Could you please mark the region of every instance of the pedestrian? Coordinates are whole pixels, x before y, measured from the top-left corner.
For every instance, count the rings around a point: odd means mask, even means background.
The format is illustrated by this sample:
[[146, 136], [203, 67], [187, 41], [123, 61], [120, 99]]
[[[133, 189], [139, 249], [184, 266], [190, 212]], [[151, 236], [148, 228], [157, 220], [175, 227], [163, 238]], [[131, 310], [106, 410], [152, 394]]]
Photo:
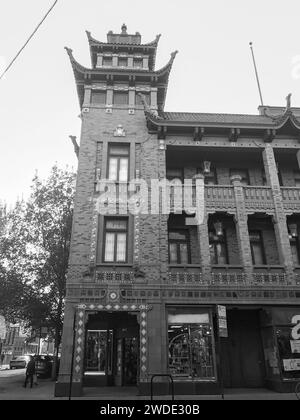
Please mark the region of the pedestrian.
[[2, 367], [3, 363], [5, 356], [3, 352], [1, 355], [0, 362], [1, 360], [1, 365]]
[[30, 386], [32, 389], [33, 383], [33, 381], [35, 373], [35, 360], [33, 356], [30, 356], [30, 359], [27, 365], [26, 371], [26, 375], [24, 385], [23, 385], [26, 389], [27, 383], [30, 379]]

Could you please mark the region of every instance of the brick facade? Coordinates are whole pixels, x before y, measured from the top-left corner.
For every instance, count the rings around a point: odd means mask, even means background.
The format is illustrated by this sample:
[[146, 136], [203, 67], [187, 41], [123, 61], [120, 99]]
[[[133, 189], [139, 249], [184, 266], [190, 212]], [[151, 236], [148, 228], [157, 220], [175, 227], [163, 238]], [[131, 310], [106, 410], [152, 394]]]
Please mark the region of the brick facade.
[[[173, 54], [169, 64], [160, 71], [153, 71], [158, 38], [151, 44], [130, 44], [125, 28], [117, 40], [127, 39], [119, 44], [113, 42], [110, 34], [107, 43], [96, 41], [89, 34], [89, 40], [94, 69], [83, 69], [68, 50], [77, 83], [82, 114], [82, 127], [69, 268], [60, 375], [56, 388], [56, 395], [66, 395], [70, 378], [73, 334], [75, 339], [73, 371], [73, 395], [82, 395], [86, 358], [85, 341], [91, 314], [98, 313], [101, 326], [101, 314], [113, 311], [134, 313], [140, 329], [138, 386], [141, 393], [148, 392], [152, 373], [168, 373], [168, 330], [169, 308], [207, 308], [212, 326], [216, 304], [243, 306], [268, 307], [274, 305], [299, 307], [300, 294], [298, 268], [293, 262], [287, 220], [287, 216], [300, 213], [300, 190], [295, 188], [294, 171], [299, 168], [296, 156], [299, 146], [298, 110], [283, 109], [277, 120], [264, 116], [230, 116], [214, 114], [179, 114], [164, 113], [163, 109], [169, 74], [175, 55]], [[168, 168], [180, 168], [187, 179], [191, 179], [202, 170], [203, 161], [211, 161], [216, 171], [215, 185], [205, 185], [205, 209], [204, 222], [194, 226], [182, 226], [189, 232], [190, 264], [169, 264], [168, 221], [170, 216], [161, 213], [151, 214], [129, 215], [127, 250], [128, 258], [127, 263], [104, 263], [103, 258], [105, 216], [97, 214], [96, 203], [99, 196], [97, 182], [108, 177], [108, 152], [110, 144], [129, 144], [129, 180], [140, 177], [150, 185], [152, 179], [165, 179]], [[211, 218], [219, 219], [226, 232], [227, 264], [212, 265], [209, 225]], [[256, 266], [251, 246], [249, 231], [261, 232], [266, 263], [262, 266]], [[128, 69], [119, 71], [116, 51], [110, 68], [103, 68], [103, 57], [110, 47], [128, 57]], [[282, 164], [282, 186], [279, 182], [276, 163], [282, 148], [289, 149], [294, 158], [291, 169]], [[200, 379], [192, 389], [188, 377], [185, 385], [189, 391], [218, 389], [219, 381], [215, 376], [210, 385], [205, 387]], [[135, 105], [132, 92], [151, 92], [150, 106]], [[91, 103], [91, 93], [95, 90], [106, 92], [106, 104]], [[128, 104], [116, 105], [113, 99], [115, 91], [128, 92]], [[231, 169], [248, 170], [249, 186], [243, 183], [242, 177], [231, 173]], [[143, 69], [135, 69], [130, 66], [141, 54], [143, 50]], [[228, 134], [231, 130], [240, 134], [234, 143]], [[270, 134], [277, 130], [280, 135], [271, 139]], [[75, 334], [72, 329], [75, 315]]]

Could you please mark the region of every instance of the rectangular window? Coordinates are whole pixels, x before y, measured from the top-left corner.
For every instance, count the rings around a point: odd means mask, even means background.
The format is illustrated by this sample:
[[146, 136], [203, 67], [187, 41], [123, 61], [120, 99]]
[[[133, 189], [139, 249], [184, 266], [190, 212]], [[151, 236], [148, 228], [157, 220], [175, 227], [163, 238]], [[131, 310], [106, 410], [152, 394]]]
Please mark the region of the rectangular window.
[[109, 145], [108, 169], [108, 179], [118, 182], [128, 182], [129, 174], [129, 145]]
[[[136, 92], [135, 100], [135, 104], [138, 105], [143, 105], [140, 95], [137, 93]], [[150, 105], [150, 93], [146, 93], [142, 92], [141, 93], [144, 97], [147, 104]]]
[[113, 97], [113, 101], [114, 105], [128, 105], [128, 92], [124, 92], [114, 91]]
[[190, 259], [189, 238], [188, 231], [182, 230], [170, 230], [169, 233], [169, 258], [170, 264], [190, 264]]
[[103, 66], [112, 66], [112, 57], [103, 57]]
[[135, 58], [133, 61], [133, 66], [136, 68], [143, 68], [143, 61], [144, 60]]
[[266, 263], [262, 233], [259, 231], [250, 231], [249, 234], [250, 240], [250, 244], [252, 256], [253, 265], [265, 265]]
[[128, 59], [126, 58], [120, 57], [118, 60], [118, 66], [121, 67], [127, 67], [128, 65]]
[[128, 219], [106, 219], [105, 223], [104, 240], [104, 262], [109, 263], [123, 263], [127, 262], [127, 250], [128, 228]]
[[249, 173], [247, 169], [230, 169], [230, 176], [238, 175], [241, 176], [241, 183], [244, 185], [250, 185], [249, 177]]
[[211, 264], [214, 265], [225, 265], [229, 264], [225, 231], [224, 232], [222, 236], [217, 235], [213, 232], [209, 232], [209, 244], [210, 254]]
[[91, 97], [91, 103], [94, 104], [106, 104], [106, 91], [93, 91]]

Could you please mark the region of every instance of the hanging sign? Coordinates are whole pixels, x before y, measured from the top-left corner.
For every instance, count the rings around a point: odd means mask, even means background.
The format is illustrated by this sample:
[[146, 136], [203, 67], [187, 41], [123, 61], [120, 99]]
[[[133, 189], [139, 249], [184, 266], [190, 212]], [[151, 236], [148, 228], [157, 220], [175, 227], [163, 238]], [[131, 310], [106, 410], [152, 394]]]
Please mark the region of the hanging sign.
[[218, 323], [219, 335], [220, 337], [227, 338], [228, 336], [227, 321], [226, 306], [218, 305], [217, 306]]

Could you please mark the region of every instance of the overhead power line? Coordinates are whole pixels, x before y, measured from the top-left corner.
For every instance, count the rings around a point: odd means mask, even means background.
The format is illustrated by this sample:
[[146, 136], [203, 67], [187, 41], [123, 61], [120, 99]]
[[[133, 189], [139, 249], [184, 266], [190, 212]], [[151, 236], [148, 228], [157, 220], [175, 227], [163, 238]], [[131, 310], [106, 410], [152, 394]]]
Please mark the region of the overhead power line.
[[22, 52], [33, 37], [43, 23], [54, 8], [58, 2], [58, 0], [56, 0], [54, 3], [45, 15], [41, 21], [37, 26], [33, 32], [22, 47], [18, 52], [16, 55], [9, 64], [2, 74], [1, 73], [0, 79], [0, 81], [12, 66]]

